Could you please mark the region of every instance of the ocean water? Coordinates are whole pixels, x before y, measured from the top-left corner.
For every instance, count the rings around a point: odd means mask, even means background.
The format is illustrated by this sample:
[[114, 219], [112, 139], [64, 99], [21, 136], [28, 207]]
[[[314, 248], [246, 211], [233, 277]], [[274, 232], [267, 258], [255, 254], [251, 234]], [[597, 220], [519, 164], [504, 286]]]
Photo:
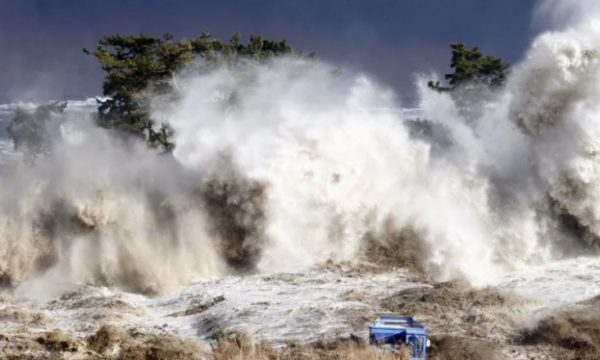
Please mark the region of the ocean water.
[[[82, 333], [90, 330], [84, 319], [92, 311], [106, 311], [118, 321], [152, 327], [165, 323], [185, 335], [206, 336], [218, 326], [234, 323], [255, 333], [267, 324], [274, 325], [265, 335], [271, 339], [306, 339], [315, 334], [336, 331], [330, 325], [343, 316], [342, 331], [357, 329], [353, 312], [379, 311], [372, 299], [415, 286], [400, 270], [375, 277], [370, 275], [350, 277], [317, 270], [324, 262], [342, 263], [359, 259], [367, 239], [405, 249], [418, 267], [438, 282], [466, 278], [474, 287], [493, 286], [539, 300], [539, 309], [556, 309], [600, 294], [600, 157], [600, 37], [599, 16], [592, 2], [559, 1], [558, 9], [575, 9], [570, 27], [541, 34], [535, 39], [522, 62], [515, 64], [505, 89], [480, 104], [476, 118], [466, 116], [451, 96], [427, 90], [427, 76], [416, 77], [415, 91], [419, 98], [418, 109], [406, 109], [395, 92], [363, 73], [347, 73], [335, 78], [326, 76], [336, 67], [325, 63], [309, 65], [301, 60], [281, 59], [268, 66], [205, 74], [182, 81], [182, 98], [173, 108], [158, 99], [151, 110], [153, 117], [168, 120], [176, 131], [174, 156], [162, 157], [142, 146], [125, 147], [113, 142], [106, 131], [91, 127], [84, 114], [94, 110], [94, 101], [70, 102], [68, 124], [76, 127], [78, 136], [57, 138], [56, 153], [33, 168], [15, 170], [4, 177], [0, 201], [0, 269], [3, 278], [16, 285], [14, 296], [36, 304], [28, 306], [50, 312], [58, 323]], [[223, 294], [228, 300], [201, 316], [186, 320], [167, 316], [186, 307], [193, 298], [207, 299]], [[118, 299], [133, 309], [124, 320], [99, 305]], [[419, 135], [409, 123], [416, 117], [430, 120], [436, 126]], [[212, 97], [215, 93], [237, 93], [235, 106], [226, 106]], [[5, 124], [17, 104], [0, 105], [0, 116]], [[5, 139], [0, 147], [5, 162], [15, 156]], [[74, 303], [53, 300], [80, 290]], [[359, 299], [348, 295], [349, 290], [369, 288]]]

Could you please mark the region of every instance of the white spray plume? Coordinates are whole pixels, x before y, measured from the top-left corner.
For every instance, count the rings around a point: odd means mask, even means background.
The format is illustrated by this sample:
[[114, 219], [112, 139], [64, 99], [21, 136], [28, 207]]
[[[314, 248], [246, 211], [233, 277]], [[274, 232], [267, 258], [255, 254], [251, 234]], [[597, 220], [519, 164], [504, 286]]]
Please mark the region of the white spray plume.
[[565, 31], [542, 34], [533, 44], [524, 63], [515, 70], [509, 88], [513, 99], [510, 105], [511, 117], [529, 137], [529, 145], [533, 153], [532, 159], [533, 169], [545, 186], [544, 191], [557, 202], [563, 212], [575, 218], [577, 222], [592, 233], [592, 238], [584, 237], [590, 242], [600, 235], [600, 195], [599, 182], [600, 168], [598, 160], [600, 125], [600, 64], [599, 60], [600, 42], [600, 27], [595, 26], [599, 13], [595, 11], [597, 3], [581, 1], [576, 7], [574, 2], [561, 2], [562, 6], [569, 6], [583, 14], [578, 25]]
[[598, 23], [597, 15], [600, 15], [600, 2], [593, 0], [539, 0], [536, 5], [533, 14], [535, 22], [544, 24], [545, 27], [549, 27], [555, 30], [562, 31], [571, 28], [584, 28]]
[[[437, 279], [448, 280], [462, 273], [476, 283], [485, 283], [508, 264], [496, 259], [514, 257], [523, 260], [531, 256], [537, 238], [504, 241], [507, 232], [488, 201], [489, 181], [472, 165], [484, 160], [483, 149], [471, 130], [461, 121], [450, 96], [422, 90], [423, 112], [426, 117], [443, 118], [463, 147], [449, 151], [469, 152], [462, 161], [432, 158], [429, 144], [411, 138], [404, 124], [405, 119], [392, 94], [361, 73], [335, 78], [327, 74], [333, 69], [323, 64], [308, 66], [300, 60], [277, 60], [269, 66], [252, 68], [243, 74], [223, 71], [204, 76], [189, 83], [184, 99], [170, 120], [177, 134], [175, 157], [188, 167], [201, 172], [218, 172], [214, 162], [222, 152], [227, 152], [243, 175], [267, 185], [265, 243], [258, 267], [263, 271], [287, 271], [308, 266], [329, 258], [345, 260], [355, 257], [366, 236], [410, 229], [418, 235], [417, 246], [424, 250], [420, 265]], [[224, 112], [222, 104], [206, 102], [216, 90], [236, 93], [237, 106]], [[509, 255], [503, 244], [522, 254]]]
[[157, 156], [141, 146], [125, 147], [110, 141], [104, 129], [86, 129], [71, 141], [57, 147], [53, 155], [33, 168], [21, 166], [6, 170], [1, 179], [3, 191], [0, 195], [0, 273], [5, 281], [18, 285], [17, 294], [34, 298], [51, 298], [69, 290], [74, 285], [85, 282], [122, 286], [131, 290], [152, 293], [165, 291], [192, 280], [225, 274], [225, 268], [206, 230], [204, 212], [190, 197], [191, 179], [175, 162]]
[[[80, 141], [62, 144], [52, 156], [32, 169], [23, 168], [4, 174], [0, 196], [0, 281], [20, 284], [17, 291], [30, 297], [54, 296], [78, 281], [123, 286], [139, 291], [162, 292], [198, 279], [250, 271], [269, 272], [301, 270], [329, 259], [344, 260], [356, 258], [369, 238], [382, 242], [405, 241], [399, 250], [418, 254], [417, 265], [439, 281], [464, 275], [476, 285], [485, 285], [504, 272], [561, 255], [561, 251], [593, 244], [600, 235], [599, 147], [600, 131], [600, 68], [598, 59], [600, 32], [594, 25], [594, 11], [589, 11], [566, 31], [544, 33], [536, 39], [522, 64], [515, 65], [507, 86], [484, 107], [480, 118], [465, 120], [450, 95], [427, 90], [424, 78], [417, 80], [421, 116], [441, 126], [453, 142], [434, 151], [431, 142], [415, 137], [394, 94], [364, 74], [350, 73], [334, 76], [334, 66], [295, 59], [278, 59], [266, 65], [217, 71], [180, 82], [183, 98], [175, 106], [154, 109], [154, 117], [167, 117], [176, 131], [174, 157], [160, 157], [142, 147], [125, 147], [111, 141], [104, 130], [86, 128]], [[231, 96], [227, 101], [215, 100], [215, 94]], [[554, 2], [559, 10], [569, 2]], [[412, 233], [410, 241], [400, 238]]]

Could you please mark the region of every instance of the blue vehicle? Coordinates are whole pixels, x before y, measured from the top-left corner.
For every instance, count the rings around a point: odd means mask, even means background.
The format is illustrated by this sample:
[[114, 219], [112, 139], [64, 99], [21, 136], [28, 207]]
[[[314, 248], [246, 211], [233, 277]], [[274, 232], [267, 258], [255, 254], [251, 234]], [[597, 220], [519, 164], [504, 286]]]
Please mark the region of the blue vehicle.
[[408, 347], [410, 354], [409, 360], [422, 360], [426, 359], [427, 348], [430, 347], [430, 342], [427, 338], [427, 331], [423, 326], [414, 322], [412, 317], [389, 315], [382, 315], [369, 325], [369, 342], [371, 347], [380, 351], [399, 353], [402, 345]]

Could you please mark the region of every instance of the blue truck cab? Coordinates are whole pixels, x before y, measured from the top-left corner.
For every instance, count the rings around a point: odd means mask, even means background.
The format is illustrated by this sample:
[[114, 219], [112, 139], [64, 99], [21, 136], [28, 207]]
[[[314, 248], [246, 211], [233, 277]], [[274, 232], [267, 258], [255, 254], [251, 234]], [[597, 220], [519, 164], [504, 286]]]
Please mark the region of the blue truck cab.
[[409, 360], [422, 360], [426, 359], [427, 348], [431, 345], [427, 337], [427, 331], [423, 326], [414, 322], [412, 317], [391, 315], [382, 315], [369, 325], [369, 343], [371, 347], [379, 351], [392, 352], [399, 352], [401, 345], [407, 346], [410, 352]]

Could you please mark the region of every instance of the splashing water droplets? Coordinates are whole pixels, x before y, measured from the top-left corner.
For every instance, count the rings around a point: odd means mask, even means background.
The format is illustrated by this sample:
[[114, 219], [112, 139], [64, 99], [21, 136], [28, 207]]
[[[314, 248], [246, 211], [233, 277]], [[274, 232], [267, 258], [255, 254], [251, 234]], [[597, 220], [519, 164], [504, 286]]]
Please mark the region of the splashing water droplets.
[[176, 132], [173, 156], [158, 156], [142, 146], [126, 147], [112, 141], [104, 130], [88, 129], [75, 119], [78, 141], [60, 142], [56, 153], [34, 167], [3, 173], [0, 207], [0, 281], [16, 285], [26, 296], [48, 295], [82, 282], [122, 287], [144, 293], [160, 293], [195, 280], [238, 274], [287, 272], [306, 269], [327, 260], [352, 260], [361, 255], [370, 240], [385, 246], [397, 244], [404, 255], [413, 253], [416, 266], [441, 281], [464, 275], [476, 285], [486, 285], [506, 272], [591, 250], [600, 235], [599, 153], [600, 149], [600, 73], [598, 27], [584, 21], [564, 31], [543, 33], [536, 39], [523, 62], [515, 66], [505, 89], [479, 104], [478, 116], [466, 119], [452, 95], [429, 90], [424, 76], [415, 81], [421, 101], [418, 116], [440, 128], [416, 137], [406, 111], [398, 104], [395, 94], [366, 75], [349, 71], [338, 74], [328, 63], [279, 58], [268, 64], [213, 72], [180, 81], [182, 99], [172, 106], [156, 105], [152, 116], [168, 119]]

